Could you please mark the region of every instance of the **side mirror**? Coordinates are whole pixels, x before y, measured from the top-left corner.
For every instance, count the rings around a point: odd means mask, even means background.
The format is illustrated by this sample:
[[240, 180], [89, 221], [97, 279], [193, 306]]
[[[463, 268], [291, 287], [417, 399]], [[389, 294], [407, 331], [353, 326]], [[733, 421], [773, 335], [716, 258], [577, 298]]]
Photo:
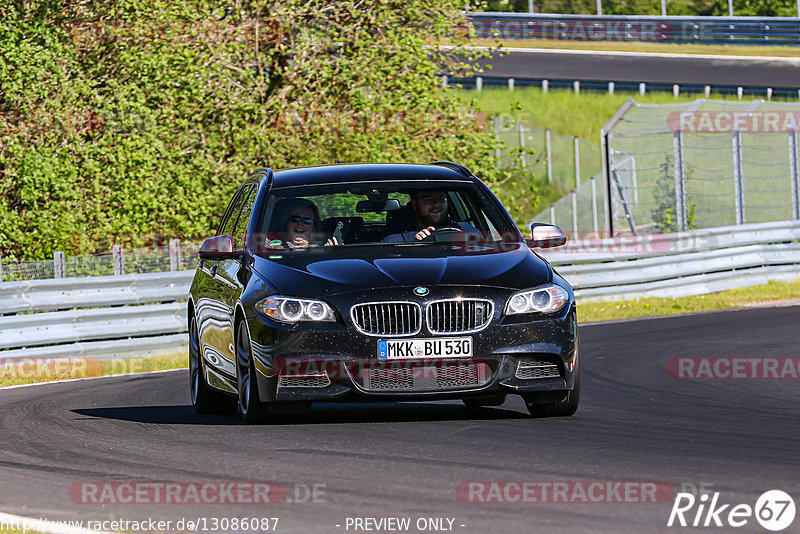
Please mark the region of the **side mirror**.
[[560, 227], [553, 225], [541, 223], [531, 223], [531, 239], [529, 243], [529, 247], [550, 248], [562, 246], [566, 244], [567, 239]]
[[219, 259], [228, 259], [238, 256], [239, 251], [234, 251], [234, 238], [230, 235], [220, 235], [208, 239], [204, 241], [198, 253], [199, 259], [208, 259], [212, 260]]

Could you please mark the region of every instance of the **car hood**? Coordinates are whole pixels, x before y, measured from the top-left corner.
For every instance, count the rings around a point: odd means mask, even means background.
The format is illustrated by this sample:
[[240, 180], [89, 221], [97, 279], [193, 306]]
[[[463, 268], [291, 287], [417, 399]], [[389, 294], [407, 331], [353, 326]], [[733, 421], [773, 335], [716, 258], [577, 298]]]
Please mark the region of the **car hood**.
[[256, 256], [253, 268], [276, 291], [283, 294], [301, 296], [319, 296], [357, 290], [403, 286], [468, 285], [480, 285], [518, 289], [532, 287], [552, 281], [552, 270], [548, 263], [532, 252], [526, 246], [513, 244], [510, 250], [456, 253], [443, 247], [400, 247], [390, 251], [382, 247], [354, 247], [297, 251], [268, 258]]

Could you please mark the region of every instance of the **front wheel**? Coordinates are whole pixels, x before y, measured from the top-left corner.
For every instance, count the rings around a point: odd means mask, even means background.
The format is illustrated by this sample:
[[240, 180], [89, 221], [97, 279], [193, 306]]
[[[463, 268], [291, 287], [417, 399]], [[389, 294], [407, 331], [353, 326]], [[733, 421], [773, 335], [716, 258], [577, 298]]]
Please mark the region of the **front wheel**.
[[237, 372], [238, 406], [238, 410], [243, 420], [248, 424], [262, 423], [266, 421], [269, 413], [264, 403], [260, 401], [257, 379], [253, 362], [249, 332], [243, 319], [239, 324], [237, 331], [236, 346]]
[[199, 335], [196, 318], [192, 317], [189, 330], [189, 367], [191, 400], [195, 412], [201, 414], [232, 412], [236, 406], [235, 399], [227, 395], [218, 392], [210, 388], [206, 382], [201, 360]]

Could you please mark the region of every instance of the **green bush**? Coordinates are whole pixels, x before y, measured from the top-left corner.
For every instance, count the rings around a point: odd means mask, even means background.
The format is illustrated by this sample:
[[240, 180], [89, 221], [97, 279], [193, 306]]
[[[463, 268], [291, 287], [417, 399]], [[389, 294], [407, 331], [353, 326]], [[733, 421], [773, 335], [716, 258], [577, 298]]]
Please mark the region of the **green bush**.
[[163, 243], [168, 237], [193, 238], [208, 234], [238, 183], [259, 166], [281, 167], [356, 161], [419, 162], [446, 159], [462, 162], [491, 184], [506, 180], [510, 172], [497, 169], [492, 157], [496, 142], [489, 128], [474, 119], [464, 103], [440, 85], [438, 75], [443, 67], [463, 74], [469, 69], [438, 48], [438, 43], [453, 39], [453, 28], [466, 28], [462, 4], [456, 1], [398, 0], [243, 0], [227, 11], [211, 0], [6, 0], [0, 7], [0, 252], [5, 257], [34, 259], [48, 257], [55, 249], [74, 254], [107, 250], [113, 242], [137, 246]]

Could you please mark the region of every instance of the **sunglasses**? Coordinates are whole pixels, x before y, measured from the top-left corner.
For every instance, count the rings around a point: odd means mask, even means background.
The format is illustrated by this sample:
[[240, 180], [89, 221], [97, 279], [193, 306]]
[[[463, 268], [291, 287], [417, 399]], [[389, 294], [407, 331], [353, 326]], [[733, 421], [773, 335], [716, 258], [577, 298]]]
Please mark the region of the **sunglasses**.
[[309, 225], [313, 225], [315, 220], [311, 217], [302, 217], [298, 215], [292, 215], [289, 217], [289, 221], [293, 223], [297, 223], [302, 221], [305, 224]]

